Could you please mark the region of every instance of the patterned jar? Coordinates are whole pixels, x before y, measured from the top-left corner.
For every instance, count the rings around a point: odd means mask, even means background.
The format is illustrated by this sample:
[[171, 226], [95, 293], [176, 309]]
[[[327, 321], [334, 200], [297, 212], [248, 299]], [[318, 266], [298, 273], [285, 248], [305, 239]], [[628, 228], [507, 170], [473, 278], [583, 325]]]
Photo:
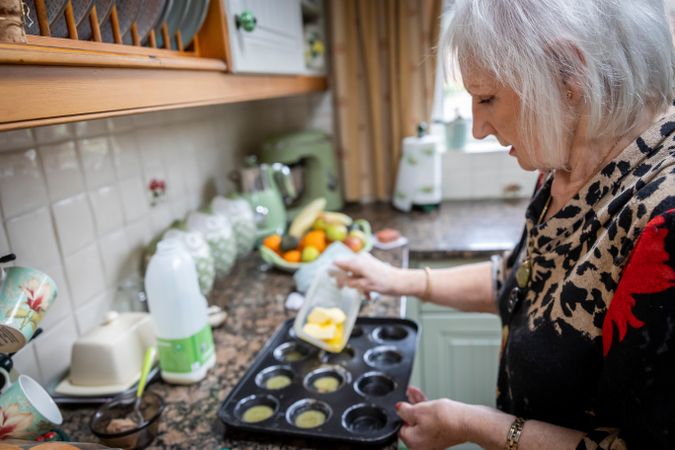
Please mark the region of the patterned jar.
[[194, 261], [198, 276], [199, 282], [200, 290], [206, 298], [211, 291], [215, 277], [215, 270], [214, 259], [208, 244], [203, 234], [198, 231], [185, 231], [175, 228], [171, 228], [164, 233], [163, 238], [166, 239], [174, 238], [179, 240], [183, 244]]
[[237, 256], [240, 258], [249, 254], [254, 246], [257, 232], [253, 210], [248, 202], [242, 198], [227, 198], [218, 196], [213, 199], [211, 206], [211, 210], [217, 215], [226, 217], [232, 225], [237, 245]]
[[236, 239], [231, 225], [226, 217], [219, 215], [211, 214], [200, 212], [192, 212], [188, 215], [186, 223], [188, 230], [201, 232], [206, 239], [211, 251], [214, 260], [216, 275], [220, 277], [229, 273], [236, 259], [237, 254]]

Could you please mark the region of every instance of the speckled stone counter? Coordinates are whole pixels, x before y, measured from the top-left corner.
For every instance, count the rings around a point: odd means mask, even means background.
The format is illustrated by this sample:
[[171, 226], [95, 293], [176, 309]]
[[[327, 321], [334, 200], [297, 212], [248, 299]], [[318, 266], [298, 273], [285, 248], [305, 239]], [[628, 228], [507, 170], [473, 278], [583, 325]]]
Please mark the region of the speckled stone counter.
[[[214, 331], [217, 365], [201, 383], [188, 386], [177, 386], [156, 382], [147, 388], [165, 398], [167, 406], [161, 419], [159, 434], [150, 449], [217, 449], [225, 447], [235, 449], [286, 449], [309, 448], [310, 443], [299, 441], [280, 442], [272, 438], [257, 438], [253, 440], [246, 436], [235, 436], [224, 438], [224, 431], [217, 416], [218, 410], [225, 398], [241, 377], [265, 342], [285, 319], [294, 317], [295, 312], [284, 309], [284, 301], [293, 288], [292, 276], [275, 271], [261, 271], [257, 253], [238, 262], [231, 275], [217, 281], [209, 301], [223, 307], [229, 315], [225, 325]], [[520, 236], [525, 202], [508, 203], [497, 201], [443, 203], [439, 210], [428, 214], [418, 213], [406, 214], [398, 213], [387, 205], [349, 206], [346, 211], [350, 216], [368, 219], [375, 230], [385, 227], [397, 228], [410, 239], [411, 257], [450, 257], [467, 256], [503, 250], [511, 247]], [[64, 422], [63, 428], [75, 441], [97, 442], [89, 430], [89, 420], [95, 411], [93, 407], [63, 407]], [[362, 315], [398, 317], [399, 313], [399, 298], [382, 298], [363, 310]], [[396, 265], [400, 263], [399, 252], [376, 252], [377, 256]]]
[[502, 200], [450, 201], [442, 203], [440, 207], [428, 213], [419, 212], [403, 213], [394, 209], [388, 204], [364, 205], [350, 205], [345, 212], [355, 218], [364, 218], [370, 222], [374, 231], [386, 227], [396, 228], [408, 238], [412, 258], [421, 257], [428, 259], [483, 255], [511, 249], [520, 237], [524, 223], [524, 214], [528, 201], [521, 199], [506, 201]]

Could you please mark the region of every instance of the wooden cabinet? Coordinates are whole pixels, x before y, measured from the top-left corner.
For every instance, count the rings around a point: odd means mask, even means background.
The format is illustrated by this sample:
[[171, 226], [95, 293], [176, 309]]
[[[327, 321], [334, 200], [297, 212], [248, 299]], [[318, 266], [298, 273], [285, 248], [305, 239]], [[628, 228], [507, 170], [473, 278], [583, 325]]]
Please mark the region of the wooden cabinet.
[[[473, 313], [466, 313], [452, 309], [424, 303], [414, 298], [409, 298], [406, 307], [406, 315], [420, 324], [422, 330], [418, 352], [411, 380], [411, 384], [421, 387], [430, 399], [447, 398], [473, 404], [481, 404], [494, 407], [499, 351], [501, 339], [501, 327], [499, 318], [493, 314]], [[445, 262], [431, 261], [417, 261], [411, 266], [418, 267], [448, 267], [461, 264], [477, 262], [481, 260], [450, 260]], [[472, 444], [465, 444], [452, 448], [458, 450], [472, 450], [480, 448]]]
[[[183, 48], [178, 35], [179, 49], [156, 48], [154, 39], [143, 47], [135, 38], [135, 45], [129, 45], [100, 42], [100, 34], [93, 33], [99, 41], [84, 41], [46, 36], [28, 36], [26, 44], [0, 43], [0, 131], [35, 126], [159, 110], [269, 98], [325, 90], [327, 86], [326, 78], [296, 75], [245, 75], [232, 73], [232, 47], [228, 35], [228, 17], [222, 0], [210, 0], [205, 21], [192, 44], [187, 48]], [[272, 10], [268, 14], [287, 14], [276, 2], [264, 1]], [[166, 29], [162, 27], [163, 41], [168, 42]], [[72, 8], [66, 8], [66, 14], [72, 14]]]

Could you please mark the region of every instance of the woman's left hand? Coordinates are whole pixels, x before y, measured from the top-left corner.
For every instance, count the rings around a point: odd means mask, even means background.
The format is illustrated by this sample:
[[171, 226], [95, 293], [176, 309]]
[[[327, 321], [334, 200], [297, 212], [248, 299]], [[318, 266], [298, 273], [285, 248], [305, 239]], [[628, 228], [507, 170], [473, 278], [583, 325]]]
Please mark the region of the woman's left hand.
[[419, 389], [410, 387], [408, 391], [408, 397], [411, 403], [403, 402], [397, 404], [397, 411], [404, 423], [399, 434], [400, 438], [410, 450], [425, 449], [423, 450], [443, 449], [467, 441], [466, 432], [463, 422], [463, 410], [464, 404], [447, 399], [427, 401], [425, 396]]

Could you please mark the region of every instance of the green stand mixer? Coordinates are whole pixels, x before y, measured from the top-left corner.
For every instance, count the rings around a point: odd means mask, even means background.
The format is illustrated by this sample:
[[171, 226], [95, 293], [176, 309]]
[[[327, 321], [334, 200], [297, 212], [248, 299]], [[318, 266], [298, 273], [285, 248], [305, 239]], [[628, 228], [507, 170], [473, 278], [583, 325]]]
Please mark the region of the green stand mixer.
[[281, 163], [290, 166], [296, 182], [297, 198], [286, 206], [287, 217], [291, 220], [310, 202], [319, 197], [326, 198], [326, 210], [333, 211], [342, 209], [344, 204], [339, 182], [338, 168], [333, 148], [328, 136], [320, 131], [302, 131], [268, 139], [264, 144], [260, 154], [260, 161], [266, 163]]

